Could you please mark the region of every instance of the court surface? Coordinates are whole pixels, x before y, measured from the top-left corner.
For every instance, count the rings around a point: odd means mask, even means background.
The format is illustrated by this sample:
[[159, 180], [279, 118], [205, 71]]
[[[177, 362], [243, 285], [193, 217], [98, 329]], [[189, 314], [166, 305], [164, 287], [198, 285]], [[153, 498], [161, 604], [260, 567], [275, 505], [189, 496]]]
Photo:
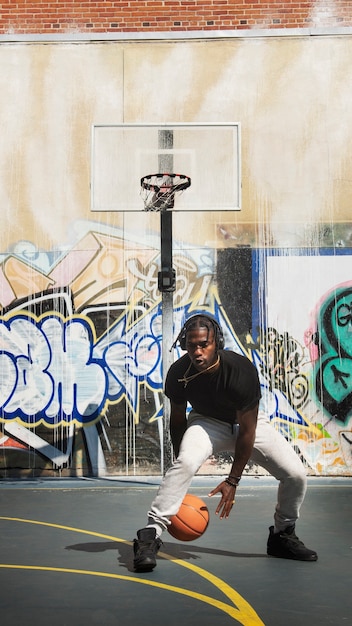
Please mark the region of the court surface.
[[230, 519], [220, 521], [214, 514], [218, 499], [207, 497], [208, 492], [221, 481], [221, 477], [195, 477], [189, 492], [204, 498], [210, 513], [210, 524], [205, 534], [195, 542], [180, 543], [165, 532], [156, 570], [146, 575], [133, 572], [131, 543], [137, 529], [145, 525], [147, 511], [161, 478], [69, 479], [1, 480], [0, 485], [0, 617], [2, 626], [63, 626], [67, 625], [176, 626], [229, 626], [239, 624], [246, 626], [315, 626], [352, 624], [352, 478], [309, 478], [307, 495], [296, 530], [299, 537], [319, 554], [318, 562], [306, 563], [266, 557], [266, 542], [276, 500], [277, 482], [271, 478], [244, 477], [236, 497], [236, 503]]

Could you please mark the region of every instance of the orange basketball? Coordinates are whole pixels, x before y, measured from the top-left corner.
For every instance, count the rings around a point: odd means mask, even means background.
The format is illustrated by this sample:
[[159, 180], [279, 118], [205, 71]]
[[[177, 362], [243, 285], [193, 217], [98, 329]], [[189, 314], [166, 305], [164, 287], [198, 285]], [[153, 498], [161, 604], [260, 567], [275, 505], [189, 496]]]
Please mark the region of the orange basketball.
[[207, 507], [203, 500], [195, 495], [187, 494], [184, 499], [177, 514], [170, 518], [171, 523], [168, 527], [168, 532], [175, 538], [181, 541], [192, 541], [200, 537], [206, 531], [209, 521], [209, 512]]

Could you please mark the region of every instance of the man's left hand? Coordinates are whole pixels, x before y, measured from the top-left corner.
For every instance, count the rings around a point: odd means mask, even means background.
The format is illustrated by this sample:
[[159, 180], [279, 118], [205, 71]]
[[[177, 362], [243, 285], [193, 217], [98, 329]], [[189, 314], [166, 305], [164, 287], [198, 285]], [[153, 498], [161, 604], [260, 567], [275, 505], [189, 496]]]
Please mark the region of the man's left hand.
[[210, 497], [218, 493], [221, 493], [221, 498], [215, 512], [216, 515], [219, 515], [220, 519], [228, 518], [232, 510], [235, 500], [236, 487], [233, 487], [224, 481], [223, 481], [207, 495]]

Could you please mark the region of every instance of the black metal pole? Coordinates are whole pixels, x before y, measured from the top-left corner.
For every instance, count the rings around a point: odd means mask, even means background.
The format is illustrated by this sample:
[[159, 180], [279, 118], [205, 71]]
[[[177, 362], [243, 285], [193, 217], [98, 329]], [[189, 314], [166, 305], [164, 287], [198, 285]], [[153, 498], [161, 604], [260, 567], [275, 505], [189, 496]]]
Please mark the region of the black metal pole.
[[[159, 290], [162, 292], [162, 363], [163, 385], [163, 432], [162, 473], [165, 473], [172, 463], [172, 446], [170, 432], [170, 403], [164, 392], [166, 376], [169, 368], [173, 361], [173, 355], [170, 349], [173, 342], [173, 292], [175, 288], [175, 274], [172, 265], [173, 250], [172, 215], [172, 210], [162, 209], [160, 213], [160, 224], [161, 266], [158, 279]], [[159, 147], [162, 151], [159, 155], [159, 172], [164, 173], [173, 173], [173, 154], [167, 152], [168, 149], [172, 150], [173, 146], [173, 131], [165, 129], [159, 131]]]

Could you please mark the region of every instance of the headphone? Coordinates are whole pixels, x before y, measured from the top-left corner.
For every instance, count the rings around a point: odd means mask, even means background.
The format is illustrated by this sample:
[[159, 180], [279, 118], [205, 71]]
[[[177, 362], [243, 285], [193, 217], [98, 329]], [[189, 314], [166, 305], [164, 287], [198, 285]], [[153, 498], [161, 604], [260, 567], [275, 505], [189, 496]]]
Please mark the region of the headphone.
[[180, 347], [182, 350], [186, 350], [186, 336], [189, 329], [192, 325], [196, 318], [205, 318], [210, 321], [214, 332], [214, 337], [217, 349], [224, 349], [225, 343], [223, 332], [218, 322], [215, 318], [211, 316], [207, 313], [198, 313], [189, 318], [185, 323], [175, 341], [172, 347], [176, 347], [177, 342], [179, 342]]

